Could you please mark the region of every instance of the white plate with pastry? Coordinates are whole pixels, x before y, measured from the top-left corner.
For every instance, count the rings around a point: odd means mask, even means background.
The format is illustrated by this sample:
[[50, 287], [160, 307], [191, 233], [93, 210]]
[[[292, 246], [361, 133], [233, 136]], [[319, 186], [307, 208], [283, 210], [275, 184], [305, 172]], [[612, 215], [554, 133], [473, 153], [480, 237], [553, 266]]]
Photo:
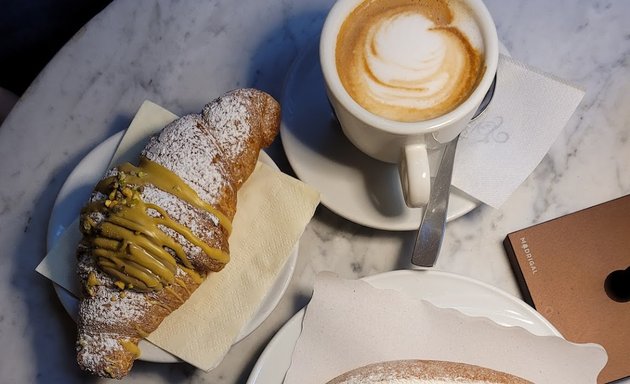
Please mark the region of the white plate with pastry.
[[[426, 300], [439, 307], [456, 309], [470, 316], [486, 317], [503, 326], [519, 326], [536, 335], [545, 336], [562, 336], [545, 318], [524, 302], [494, 287], [470, 278], [449, 273], [431, 270], [398, 270], [370, 276], [363, 279], [377, 288], [396, 290], [417, 299]], [[300, 335], [304, 308], [295, 315], [276, 333], [259, 358], [250, 375], [247, 384], [275, 384], [282, 383], [286, 372], [290, 365], [294, 347]]]
[[[81, 207], [86, 203], [95, 184], [103, 175], [123, 135], [123, 131], [112, 136], [96, 147], [83, 158], [67, 178], [58, 195], [54, 205], [49, 223], [47, 241], [48, 251], [52, 248], [71, 223], [78, 217]], [[241, 340], [255, 330], [267, 317], [276, 306], [286, 289], [293, 273], [297, 257], [298, 246], [296, 245], [272, 287], [267, 294], [253, 317], [240, 332], [236, 342]], [[156, 362], [176, 362], [181, 360], [148, 342], [143, 340], [139, 343], [142, 351], [141, 360]], [[72, 317], [76, 318], [78, 311], [78, 300], [64, 289], [55, 284], [55, 290], [64, 307]], [[273, 161], [265, 152], [260, 151], [259, 161], [278, 169]]]
[[[294, 62], [286, 79], [282, 100], [283, 112], [281, 128], [282, 143], [289, 161], [297, 176], [320, 191], [322, 204], [341, 216], [361, 225], [384, 230], [417, 230], [422, 216], [422, 208], [410, 208], [405, 205], [396, 165], [382, 162], [369, 157], [357, 149], [343, 134], [334, 115], [327, 98], [319, 61], [318, 44], [311, 42], [303, 50]], [[452, 187], [447, 220], [453, 220], [469, 212], [480, 203], [459, 190]], [[436, 169], [441, 151], [433, 151], [430, 155], [431, 169]]]

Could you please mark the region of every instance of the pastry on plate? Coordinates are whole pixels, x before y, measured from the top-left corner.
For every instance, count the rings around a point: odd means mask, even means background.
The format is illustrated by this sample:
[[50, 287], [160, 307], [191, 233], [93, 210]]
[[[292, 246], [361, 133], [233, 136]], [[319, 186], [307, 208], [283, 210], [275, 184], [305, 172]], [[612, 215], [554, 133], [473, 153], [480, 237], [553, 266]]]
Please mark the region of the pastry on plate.
[[201, 113], [184, 116], [171, 123], [149, 140], [136, 164], [122, 164], [110, 169], [94, 189], [90, 200], [81, 212], [81, 230], [84, 236], [77, 250], [79, 276], [82, 290], [78, 324], [77, 359], [81, 368], [104, 377], [121, 378], [129, 372], [134, 361], [140, 354], [138, 342], [157, 328], [163, 319], [185, 302], [210, 273], [220, 271], [229, 260], [228, 240], [236, 207], [237, 190], [253, 171], [261, 149], [271, 144], [279, 130], [280, 107], [272, 97], [263, 92], [251, 89], [241, 89], [226, 94], [207, 104]]
[[444, 361], [426, 360], [397, 360], [366, 365], [345, 373], [330, 381], [326, 384], [395, 384], [440, 384], [455, 383], [460, 384], [471, 383], [480, 384], [484, 383], [505, 384], [526, 384], [531, 382], [512, 375], [490, 369], [468, 364]]

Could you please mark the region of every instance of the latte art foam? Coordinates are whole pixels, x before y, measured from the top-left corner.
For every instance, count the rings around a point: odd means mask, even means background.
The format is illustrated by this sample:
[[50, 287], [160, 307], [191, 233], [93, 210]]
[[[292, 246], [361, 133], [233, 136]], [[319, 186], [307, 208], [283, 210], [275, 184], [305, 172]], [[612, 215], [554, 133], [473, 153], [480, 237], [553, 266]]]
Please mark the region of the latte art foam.
[[468, 97], [483, 74], [481, 54], [471, 43], [465, 32], [470, 33], [472, 23], [462, 23], [462, 30], [453, 22], [467, 17], [462, 5], [453, 6], [447, 2], [402, 0], [396, 1], [374, 0], [364, 2], [349, 15], [339, 33], [336, 50], [336, 65], [342, 84], [354, 100], [370, 112], [392, 120], [412, 122], [430, 119], [444, 114], [453, 109]]

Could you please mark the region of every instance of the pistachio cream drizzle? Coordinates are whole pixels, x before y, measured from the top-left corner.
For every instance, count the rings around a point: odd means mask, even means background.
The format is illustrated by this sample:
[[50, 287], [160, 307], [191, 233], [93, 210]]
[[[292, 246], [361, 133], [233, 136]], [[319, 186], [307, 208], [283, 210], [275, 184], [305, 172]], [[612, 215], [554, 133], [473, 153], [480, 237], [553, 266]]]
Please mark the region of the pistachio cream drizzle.
[[[232, 228], [230, 220], [215, 208], [201, 199], [196, 192], [175, 174], [161, 165], [142, 156], [139, 165], [135, 166], [129, 163], [118, 166], [118, 174], [104, 179], [96, 185], [95, 190], [109, 196], [106, 200], [91, 202], [82, 211], [82, 230], [92, 248], [92, 253], [101, 269], [112, 277], [116, 286], [121, 289], [129, 288], [141, 291], [158, 291], [174, 283], [182, 284], [181, 279], [176, 279], [177, 263], [197, 282], [202, 282], [202, 277], [195, 272], [182, 246], [159, 227], [162, 226], [168, 228], [180, 234], [190, 243], [202, 249], [203, 253], [226, 264], [230, 256], [223, 251], [209, 246], [195, 235], [189, 228], [171, 219], [163, 209], [157, 205], [144, 202], [141, 198], [142, 189], [146, 185], [152, 185], [185, 201], [194, 207], [208, 212], [218, 218], [220, 224], [229, 234]], [[91, 213], [100, 212], [105, 218], [97, 225], [91, 217]], [[157, 212], [158, 216], [148, 214], [150, 210]], [[88, 291], [91, 286], [88, 280]]]
[[139, 357], [141, 352], [139, 348], [136, 344], [129, 340], [121, 340], [119, 342], [124, 349], [130, 353], [132, 353], [136, 358]]

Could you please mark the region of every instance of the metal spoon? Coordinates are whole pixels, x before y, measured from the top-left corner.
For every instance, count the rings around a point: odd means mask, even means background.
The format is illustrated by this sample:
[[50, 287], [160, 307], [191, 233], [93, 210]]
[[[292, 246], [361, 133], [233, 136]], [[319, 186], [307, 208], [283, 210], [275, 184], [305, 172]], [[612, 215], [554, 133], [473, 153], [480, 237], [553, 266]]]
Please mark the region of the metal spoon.
[[[444, 236], [453, 166], [459, 135], [448, 143], [445, 149], [433, 183], [429, 200], [424, 210], [422, 220], [417, 235], [412, 255], [412, 264], [424, 267], [432, 267], [437, 259]], [[472, 122], [481, 115], [486, 109], [493, 97], [496, 85], [496, 73], [493, 82], [477, 110], [471, 120]]]

